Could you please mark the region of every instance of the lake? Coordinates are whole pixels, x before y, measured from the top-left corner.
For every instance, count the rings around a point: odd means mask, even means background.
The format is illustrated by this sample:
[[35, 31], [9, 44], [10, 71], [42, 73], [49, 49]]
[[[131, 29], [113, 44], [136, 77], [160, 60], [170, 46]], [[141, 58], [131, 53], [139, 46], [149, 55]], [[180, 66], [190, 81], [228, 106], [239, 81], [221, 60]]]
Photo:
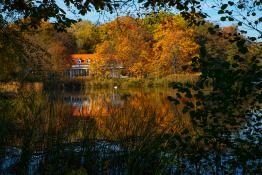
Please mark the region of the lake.
[[[94, 88], [82, 90], [69, 92], [65, 91], [38, 91], [34, 93], [30, 91], [25, 91], [15, 99], [1, 101], [1, 120], [0, 141], [1, 145], [0, 174], [66, 174], [70, 175], [85, 174], [243, 174], [247, 173], [258, 174], [262, 171], [262, 156], [254, 153], [259, 149], [261, 154], [261, 128], [250, 121], [241, 122], [238, 126], [227, 130], [223, 124], [216, 123], [216, 132], [207, 131], [208, 126], [200, 126], [196, 124], [189, 114], [183, 112], [182, 104], [176, 106], [170, 98], [175, 96], [177, 92], [170, 88], [130, 88], [126, 89], [116, 88]], [[210, 127], [215, 125], [207, 122]], [[250, 138], [253, 134], [256, 139]], [[255, 116], [261, 116], [260, 112]], [[183, 98], [179, 100], [186, 102]]]

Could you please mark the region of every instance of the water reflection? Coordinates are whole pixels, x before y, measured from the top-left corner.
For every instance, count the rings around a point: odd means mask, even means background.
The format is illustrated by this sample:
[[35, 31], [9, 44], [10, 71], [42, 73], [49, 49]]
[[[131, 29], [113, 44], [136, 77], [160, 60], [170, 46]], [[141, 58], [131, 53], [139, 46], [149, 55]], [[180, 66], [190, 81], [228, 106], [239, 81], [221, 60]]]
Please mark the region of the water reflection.
[[[261, 150], [261, 134], [256, 136], [257, 140], [251, 143], [241, 133], [249, 126], [247, 122], [228, 133], [221, 131], [224, 135], [214, 137], [209, 133], [194, 125], [190, 117], [182, 112], [181, 106], [177, 106], [168, 100], [168, 96], [173, 96], [176, 92], [171, 89], [117, 89], [98, 89], [78, 92], [64, 93], [29, 93], [21, 95], [17, 99], [1, 101], [1, 109], [5, 109], [0, 113], [1, 124], [0, 137], [0, 174], [132, 174], [221, 174], [225, 173], [234, 174], [250, 173], [259, 174], [262, 166], [260, 151], [255, 155], [251, 155], [257, 150]], [[259, 127], [253, 133], [259, 133]], [[224, 128], [217, 124], [218, 129]], [[237, 140], [244, 139], [244, 143]], [[233, 135], [234, 140], [229, 138]]]
[[119, 108], [124, 106], [125, 98], [124, 100], [122, 95], [115, 93], [111, 93], [113, 94], [99, 95], [90, 94], [86, 94], [78, 95], [80, 94], [66, 95], [64, 96], [64, 100], [66, 103], [71, 105], [71, 110], [72, 116], [77, 117], [90, 117], [99, 114], [103, 116], [107, 115], [108, 116], [112, 110], [110, 109], [115, 108]]

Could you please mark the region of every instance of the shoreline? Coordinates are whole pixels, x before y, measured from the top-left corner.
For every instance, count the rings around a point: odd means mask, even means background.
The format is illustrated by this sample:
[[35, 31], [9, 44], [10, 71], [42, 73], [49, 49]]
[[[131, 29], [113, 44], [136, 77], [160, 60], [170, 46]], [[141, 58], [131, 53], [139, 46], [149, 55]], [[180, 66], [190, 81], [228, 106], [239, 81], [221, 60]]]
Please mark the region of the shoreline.
[[22, 89], [30, 91], [55, 90], [60, 90], [62, 89], [70, 91], [85, 89], [92, 88], [112, 88], [116, 89], [121, 88], [121, 89], [126, 88], [168, 88], [171, 82], [180, 82], [184, 83], [188, 82], [193, 83], [197, 81], [200, 75], [201, 74], [175, 74], [164, 77], [160, 78], [151, 77], [153, 78], [101, 78], [87, 77], [81, 78], [63, 78], [54, 80], [36, 81], [28, 81], [21, 83], [17, 81], [7, 82], [0, 82], [0, 92], [1, 96], [9, 96], [10, 93], [12, 97], [14, 94], [18, 94], [19, 90]]

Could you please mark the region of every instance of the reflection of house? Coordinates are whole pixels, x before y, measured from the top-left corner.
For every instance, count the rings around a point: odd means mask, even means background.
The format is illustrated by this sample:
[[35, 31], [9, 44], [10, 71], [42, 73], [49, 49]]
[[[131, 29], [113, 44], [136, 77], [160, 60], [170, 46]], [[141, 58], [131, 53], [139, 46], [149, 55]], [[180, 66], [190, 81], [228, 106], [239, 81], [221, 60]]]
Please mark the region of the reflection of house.
[[[68, 72], [68, 76], [72, 78], [75, 77], [86, 77], [92, 75], [90, 74], [94, 75], [93, 74], [91, 71], [91, 65], [95, 63], [97, 59], [97, 55], [95, 54], [73, 54], [70, 56], [71, 62], [72, 64], [70, 69]], [[123, 67], [117, 64], [110, 63], [105, 67], [100, 68], [107, 71], [109, 71], [109, 77], [120, 77], [120, 72]]]
[[72, 116], [76, 117], [80, 117], [99, 116], [107, 116], [113, 113], [114, 109], [118, 109], [118, 108], [123, 106], [124, 105], [124, 101], [122, 100], [118, 94], [112, 94], [108, 96], [99, 96], [95, 97], [87, 96], [70, 96], [64, 97], [65, 101], [69, 104], [71, 105], [72, 115]]

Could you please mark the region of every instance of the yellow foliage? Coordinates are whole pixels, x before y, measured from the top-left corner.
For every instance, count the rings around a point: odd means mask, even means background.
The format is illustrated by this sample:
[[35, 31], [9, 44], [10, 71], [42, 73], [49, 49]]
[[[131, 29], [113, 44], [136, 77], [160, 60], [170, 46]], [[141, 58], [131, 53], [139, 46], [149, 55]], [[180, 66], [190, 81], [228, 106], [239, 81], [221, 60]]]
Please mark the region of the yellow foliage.
[[122, 17], [106, 25], [103, 25], [101, 30], [106, 33], [108, 38], [103, 37], [107, 39], [100, 44], [96, 46], [96, 52], [101, 58], [99, 61], [100, 69], [98, 70], [103, 71], [102, 67], [104, 67], [109, 64], [116, 63], [114, 64], [122, 65], [126, 68], [125, 71], [130, 75], [138, 77], [143, 76], [147, 71], [145, 64], [149, 62], [148, 60], [150, 55], [151, 50], [150, 46], [148, 42], [150, 36], [146, 32], [139, 24], [134, 18], [128, 17]]
[[104, 41], [96, 46], [96, 52], [100, 57], [97, 68], [99, 68], [101, 74], [105, 74], [105, 71], [101, 68], [113, 62], [123, 65], [125, 69], [125, 73], [131, 76], [138, 77], [143, 77], [151, 74], [161, 76], [182, 72], [182, 65], [188, 65], [193, 57], [199, 57], [199, 46], [195, 41], [194, 37], [196, 32], [193, 27], [189, 27], [186, 21], [180, 16], [166, 16], [155, 28], [153, 34], [149, 32], [141, 19], [135, 19], [131, 17], [120, 17], [110, 23], [105, 24], [100, 27], [100, 36]]
[[199, 46], [194, 40], [194, 36], [195, 32], [193, 28], [190, 28], [185, 25], [187, 25], [185, 21], [182, 17], [176, 16], [171, 18], [166, 19], [162, 24], [160, 24], [154, 34], [154, 38], [156, 42], [153, 49], [154, 53], [154, 66], [157, 73], [161, 72], [161, 75], [166, 75], [174, 73], [181, 72], [182, 70], [182, 66], [188, 64], [193, 57], [199, 57]]

